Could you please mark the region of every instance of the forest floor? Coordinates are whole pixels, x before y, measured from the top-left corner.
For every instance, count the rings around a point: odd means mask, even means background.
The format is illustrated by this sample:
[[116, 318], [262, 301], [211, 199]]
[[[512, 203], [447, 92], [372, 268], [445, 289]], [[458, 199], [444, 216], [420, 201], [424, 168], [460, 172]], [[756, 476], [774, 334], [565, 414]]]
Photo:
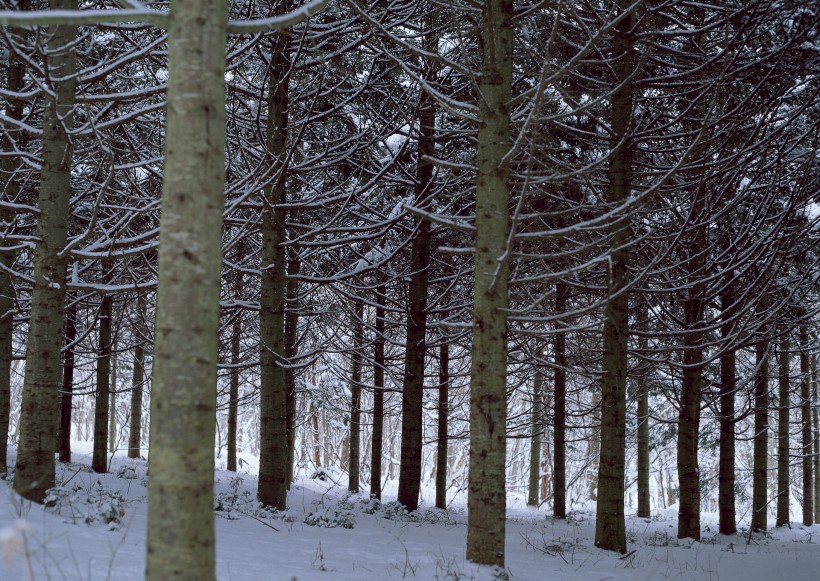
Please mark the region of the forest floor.
[[[466, 508], [458, 498], [447, 511], [424, 507], [410, 516], [397, 503], [377, 503], [362, 495], [350, 495], [336, 474], [298, 478], [289, 496], [289, 511], [271, 514], [254, 501], [256, 486], [252, 463], [242, 463], [247, 472], [216, 471], [217, 576], [220, 580], [351, 581], [406, 579], [460, 581], [494, 579], [494, 572], [465, 561]], [[556, 520], [544, 511], [518, 506], [519, 499], [511, 498], [507, 526], [507, 573], [511, 580], [649, 580], [664, 579], [742, 581], [785, 579], [792, 581], [814, 581], [820, 577], [820, 526], [788, 528], [772, 529], [766, 534], [717, 535], [714, 515], [703, 515], [703, 542], [676, 539], [676, 509], [657, 511], [651, 519], [627, 517], [629, 553], [623, 556], [594, 548], [594, 507], [574, 511], [567, 520]], [[90, 451], [78, 443], [74, 463], [57, 467], [60, 486], [52, 492], [50, 508], [19, 501], [5, 481], [0, 486], [0, 580], [138, 580], [144, 576], [146, 517], [146, 462], [114, 456], [109, 475], [90, 472]], [[432, 499], [432, 490], [422, 494]]]

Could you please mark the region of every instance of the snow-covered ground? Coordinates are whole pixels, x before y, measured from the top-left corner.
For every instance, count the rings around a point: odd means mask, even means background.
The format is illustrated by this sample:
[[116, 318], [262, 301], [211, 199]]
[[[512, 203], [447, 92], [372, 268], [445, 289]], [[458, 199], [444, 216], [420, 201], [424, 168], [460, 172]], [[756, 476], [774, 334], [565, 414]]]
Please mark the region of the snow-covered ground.
[[[368, 499], [366, 494], [350, 496], [345, 490], [346, 476], [300, 477], [289, 494], [289, 511], [273, 515], [259, 509], [254, 500], [256, 485], [253, 459], [246, 456], [245, 473], [216, 472], [217, 571], [219, 580], [325, 580], [329, 581], [407, 579], [460, 581], [493, 579], [493, 571], [465, 562], [466, 514], [463, 498], [455, 500], [447, 512], [425, 507], [410, 517], [393, 502], [389, 487], [383, 505]], [[716, 515], [703, 514], [703, 542], [676, 539], [676, 510], [659, 511], [652, 519], [627, 518], [629, 552], [626, 557], [594, 548], [594, 506], [574, 512], [566, 521], [555, 520], [544, 511], [526, 508], [511, 496], [507, 529], [507, 573], [512, 580], [647, 580], [664, 579], [740, 581], [772, 580], [815, 581], [820, 578], [820, 527], [798, 525], [749, 538], [746, 533], [729, 537], [716, 534]], [[20, 501], [5, 482], [0, 485], [0, 579], [5, 581], [34, 579], [101, 580], [134, 580], [143, 578], [146, 517], [146, 463], [119, 457], [112, 459], [110, 475], [91, 473], [89, 445], [76, 442], [75, 463], [59, 467], [58, 480], [63, 486], [54, 493], [52, 509]], [[433, 498], [429, 489], [422, 496]]]

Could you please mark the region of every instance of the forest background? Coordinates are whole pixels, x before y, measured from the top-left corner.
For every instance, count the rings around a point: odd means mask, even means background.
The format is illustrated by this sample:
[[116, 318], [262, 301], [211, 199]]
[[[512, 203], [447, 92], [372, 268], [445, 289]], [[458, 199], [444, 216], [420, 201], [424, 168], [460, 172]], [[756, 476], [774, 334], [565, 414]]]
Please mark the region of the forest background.
[[[677, 503], [679, 538], [701, 539], [701, 511], [718, 509], [721, 533], [736, 533], [738, 509], [750, 516], [750, 530], [766, 531], [770, 508], [777, 525], [788, 524], [793, 501], [807, 526], [816, 520], [818, 457], [817, 397], [818, 17], [807, 1], [683, 2], [314, 2], [306, 4], [246, 2], [105, 3], [52, 2], [49, 8], [20, 0], [3, 13], [3, 246], [0, 282], [0, 425], [0, 454], [16, 442], [15, 491], [43, 503], [56, 485], [55, 451], [68, 462], [71, 439], [93, 439], [92, 470], [106, 472], [114, 449], [145, 455], [150, 432], [149, 576], [213, 574], [213, 562], [196, 551], [213, 546], [213, 449], [235, 470], [238, 450], [259, 453], [258, 501], [284, 511], [293, 474], [338, 467], [349, 475], [348, 490], [380, 497], [385, 481], [397, 480], [397, 500], [415, 512], [423, 479], [435, 481], [437, 506], [446, 507], [448, 492], [468, 491], [467, 557], [473, 562], [504, 566], [505, 490], [550, 507], [558, 519], [587, 498], [597, 501], [595, 546], [626, 554], [625, 502], [641, 515]], [[190, 545], [167, 543], [168, 534], [191, 538]]]

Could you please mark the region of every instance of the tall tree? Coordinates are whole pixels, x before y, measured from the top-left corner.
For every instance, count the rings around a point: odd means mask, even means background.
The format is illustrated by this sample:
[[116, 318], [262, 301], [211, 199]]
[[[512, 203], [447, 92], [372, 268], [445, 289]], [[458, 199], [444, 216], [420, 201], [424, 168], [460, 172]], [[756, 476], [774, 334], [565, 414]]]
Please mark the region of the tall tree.
[[448, 433], [449, 415], [449, 386], [450, 382], [449, 363], [449, 345], [443, 336], [439, 351], [439, 379], [437, 409], [437, 450], [435, 483], [436, 489], [435, 504], [436, 508], [445, 509], [446, 505], [449, 437]]
[[808, 526], [814, 525], [814, 506], [820, 499], [814, 498], [814, 479], [819, 475], [813, 474], [812, 465], [812, 449], [811, 384], [809, 354], [810, 347], [809, 340], [808, 324], [805, 320], [800, 324], [799, 331], [800, 357], [800, 389], [801, 431], [801, 453], [803, 508], [803, 525]]
[[213, 516], [213, 459], [216, 397], [225, 145], [225, 55], [227, 8], [225, 0], [201, 0], [196, 2], [176, 1], [172, 6], [169, 22], [167, 120], [160, 242], [159, 267], [150, 436], [151, 476], [149, 480], [146, 575], [148, 581], [183, 579], [202, 581], [215, 579], [215, 534]]
[[777, 469], [777, 489], [776, 527], [789, 526], [789, 488], [790, 484], [789, 467], [789, 433], [790, 423], [789, 419], [790, 409], [790, 342], [788, 334], [783, 334], [780, 343], [778, 357], [779, 368], [778, 377], [778, 426], [777, 449], [778, 454]]
[[[26, 355], [26, 368], [20, 417], [20, 434], [14, 484], [15, 491], [32, 501], [43, 502], [47, 490], [55, 485], [54, 453], [58, 395], [57, 388], [60, 384], [60, 359], [67, 271], [66, 257], [63, 251], [66, 245], [71, 187], [72, 147], [69, 135], [72, 128], [76, 85], [76, 27], [71, 24], [50, 25], [47, 36], [49, 53], [46, 82], [48, 89], [45, 96], [42, 141], [42, 161], [38, 199], [37, 241], [34, 252], [34, 280], [31, 298], [31, 312]], [[77, 0], [52, 0], [51, 10], [68, 10], [77, 8]]]
[[[397, 500], [411, 511], [417, 509], [421, 481], [423, 434], [423, 402], [425, 367], [427, 319], [427, 299], [430, 263], [430, 221], [417, 214], [414, 219], [415, 231], [411, 242], [410, 279], [408, 294], [408, 316], [405, 355], [405, 369], [402, 396], [402, 415], [401, 460]], [[423, 62], [424, 69], [422, 73], [423, 86], [419, 92], [417, 115], [418, 128], [417, 167], [414, 202], [419, 209], [427, 210], [433, 189], [433, 164], [431, 157], [435, 155], [435, 98], [427, 89], [427, 85], [438, 75], [434, 59], [426, 58]], [[433, 21], [434, 12], [431, 6], [425, 6], [424, 36], [421, 49], [430, 54], [437, 52], [438, 37]]]
[[468, 500], [467, 560], [504, 567], [506, 500], [505, 492], [507, 327], [509, 255], [507, 243], [510, 228], [509, 197], [510, 106], [513, 62], [513, 0], [487, 0], [483, 5], [480, 27], [481, 73], [478, 86], [479, 92], [475, 229], [476, 233], [473, 341], [470, 381], [470, 447]]
[[362, 365], [362, 350], [364, 342], [364, 326], [363, 322], [364, 310], [364, 301], [358, 297], [353, 297], [352, 332], [353, 346], [351, 356], [350, 385], [351, 401], [349, 431], [350, 429], [349, 474], [348, 490], [352, 493], [358, 493], [360, 488], [361, 427]]
[[631, 229], [629, 215], [616, 210], [626, 204], [631, 193], [634, 141], [632, 136], [635, 62], [634, 56], [636, 15], [630, 10], [632, 1], [620, 0], [618, 4], [622, 13], [630, 12], [615, 25], [612, 54], [612, 64], [616, 83], [611, 100], [611, 128], [612, 132], [606, 200], [610, 208], [618, 212], [610, 227], [610, 247], [606, 305], [604, 310], [602, 379], [601, 384], [601, 441], [597, 501], [595, 546], [624, 553], [627, 549], [624, 511], [627, 357], [629, 300], [628, 288], [629, 246]]
[[768, 375], [769, 371], [768, 360], [768, 341], [761, 341], [755, 345], [756, 364], [754, 380], [754, 444], [751, 531], [766, 531], [768, 505], [767, 498], [768, 482], [768, 432], [769, 428], [768, 415]]
[[132, 376], [131, 385], [130, 418], [128, 448], [128, 458], [140, 458], [142, 431], [143, 384], [144, 380], [145, 350], [142, 343], [137, 343], [134, 347]]
[[94, 425], [94, 436], [92, 460], [92, 469], [99, 473], [106, 473], [108, 465], [107, 459], [109, 420], [109, 414], [115, 412], [109, 408], [109, 400], [111, 372], [112, 316], [112, 298], [110, 294], [104, 294], [101, 298], [98, 316], [98, 346], [96, 364], [96, 379]]
[[[290, 470], [288, 464], [287, 419], [287, 388], [284, 368], [286, 292], [287, 286], [285, 240], [285, 212], [287, 167], [289, 82], [290, 73], [288, 39], [285, 34], [270, 35], [270, 53], [268, 98], [267, 145], [267, 160], [270, 172], [269, 185], [266, 189], [262, 217], [262, 274], [260, 298], [260, 460], [257, 496], [261, 504], [282, 510], [286, 508], [287, 483]], [[285, 2], [277, 5], [277, 13], [282, 14], [288, 9]]]

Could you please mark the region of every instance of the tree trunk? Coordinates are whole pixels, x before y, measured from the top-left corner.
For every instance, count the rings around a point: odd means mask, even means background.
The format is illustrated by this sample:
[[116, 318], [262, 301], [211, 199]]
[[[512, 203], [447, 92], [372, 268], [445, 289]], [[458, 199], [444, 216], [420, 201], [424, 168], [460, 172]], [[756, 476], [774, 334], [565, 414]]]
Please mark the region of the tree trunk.
[[[726, 341], [731, 341], [732, 323], [727, 321], [721, 325], [721, 334], [725, 351], [720, 358], [720, 416], [719, 484], [718, 502], [719, 514], [719, 533], [726, 535], [736, 534], [735, 475], [735, 403], [736, 381], [736, 353], [732, 347], [725, 345]], [[725, 285], [721, 297], [721, 307], [724, 318], [728, 317], [735, 299], [731, 283]]]
[[117, 381], [117, 369], [118, 359], [115, 352], [110, 355], [111, 367], [109, 387], [109, 408], [108, 447], [109, 454], [113, 454], [117, 448], [117, 415], [116, 411]]
[[137, 344], [134, 349], [134, 361], [132, 373], [132, 389], [131, 393], [128, 456], [130, 458], [139, 458], [141, 449], [143, 392], [144, 370], [145, 357], [143, 344]]
[[272, 166], [272, 182], [264, 202], [262, 225], [262, 272], [260, 306], [260, 451], [259, 478], [257, 495], [261, 504], [280, 510], [285, 510], [288, 478], [287, 389], [283, 364], [285, 356], [285, 318], [286, 294], [285, 211], [281, 206], [286, 200], [286, 155], [288, 135], [288, 102], [289, 70], [288, 41], [286, 36], [277, 34], [272, 37], [269, 92], [267, 136], [268, 163]]
[[440, 345], [439, 360], [438, 416], [437, 429], [437, 457], [435, 482], [436, 486], [435, 507], [442, 509], [446, 508], [448, 452], [449, 390], [449, 345], [446, 341], [446, 337], [442, 337], [442, 344]]
[[543, 403], [543, 374], [539, 367], [535, 373], [531, 405], [531, 421], [529, 475], [527, 506], [538, 507], [539, 503], [541, 450], [541, 441], [545, 425]]
[[[26, 356], [26, 367], [19, 424], [20, 433], [14, 483], [14, 488], [21, 496], [36, 502], [44, 502], [46, 491], [55, 485], [55, 465], [54, 460], [58, 391], [61, 380], [61, 347], [63, 336], [63, 316], [66, 281], [66, 257], [61, 254], [66, 244], [68, 220], [70, 213], [72, 148], [68, 133], [72, 126], [76, 84], [75, 25], [51, 25], [43, 38], [48, 38], [48, 90], [45, 95], [42, 141], [42, 163], [38, 198], [39, 214], [36, 231], [37, 240], [34, 251], [34, 281], [31, 299], [31, 311]], [[53, 10], [76, 9], [77, 0], [53, 0], [50, 5]]]
[[[7, 244], [15, 242], [7, 240], [7, 236], [14, 232], [15, 214], [4, 207], [0, 211], [0, 257], [0, 478], [4, 478], [7, 472], [8, 456], [8, 439], [11, 404], [10, 378], [13, 355], [13, 341], [14, 315], [16, 310], [14, 281], [10, 272], [15, 259], [15, 252], [6, 249]], [[0, 185], [5, 193], [5, 199], [15, 200], [19, 191], [19, 185], [15, 173], [19, 164], [13, 155], [3, 155], [0, 159], [0, 173], [4, 180]], [[6, 69], [6, 88], [11, 95], [22, 92], [24, 84], [25, 63], [14, 54], [10, 54]], [[8, 118], [14, 120], [22, 120], [24, 113], [24, 100], [5, 97], [5, 113]], [[11, 153], [16, 149], [11, 140], [5, 138], [5, 132], [0, 134], [0, 144], [4, 153]], [[28, 0], [21, 0], [16, 7], [21, 11], [29, 10]], [[15, 38], [19, 33], [9, 28], [5, 33]], [[22, 131], [18, 137], [18, 142], [22, 141]]]
[[[649, 518], [651, 515], [649, 483], [650, 479], [650, 447], [649, 424], [650, 420], [649, 409], [649, 375], [651, 371], [651, 366], [642, 361], [639, 366], [636, 379], [637, 387], [637, 485], [638, 491], [637, 516], [643, 518]], [[642, 301], [641, 305], [638, 325], [643, 334], [638, 339], [638, 349], [642, 355], [646, 354], [648, 347], [648, 340], [646, 334], [648, 330], [648, 314], [646, 301]]]
[[166, 151], [160, 229], [159, 275], [156, 316], [156, 333], [151, 403], [150, 468], [148, 499], [146, 581], [186, 580], [207, 581], [215, 579], [215, 537], [213, 507], [215, 421], [225, 154], [225, 59], [227, 8], [225, 0], [201, 0], [197, 2], [174, 2], [169, 21]]
[[107, 455], [108, 443], [109, 403], [111, 368], [111, 329], [112, 299], [111, 295], [103, 295], [101, 301], [98, 317], [99, 325], [98, 333], [99, 333], [97, 358], [96, 363], [96, 380], [93, 455], [91, 467], [95, 472], [106, 473], [108, 468]]
[[510, 226], [508, 203], [509, 197], [509, 166], [505, 157], [510, 149], [510, 110], [513, 45], [513, 0], [489, 0], [483, 4], [480, 32], [481, 74], [479, 81], [479, 95], [475, 229], [476, 233], [473, 342], [471, 369], [470, 418], [470, 443], [468, 497], [467, 560], [478, 563], [504, 567], [506, 492], [505, 466], [506, 434], [507, 323], [509, 256], [507, 242]]
[[[563, 331], [555, 335], [554, 346], [554, 358], [555, 362], [554, 379], [554, 418], [553, 467], [553, 513], [555, 518], [566, 519], [566, 364], [566, 335]], [[555, 313], [557, 314], [565, 312], [568, 289], [565, 283], [558, 281], [556, 285]]]
[[800, 382], [801, 414], [801, 443], [803, 510], [803, 526], [810, 526], [814, 524], [814, 504], [818, 500], [813, 497], [814, 489], [812, 467], [812, 429], [810, 375], [809, 352], [810, 348], [807, 322], [803, 322], [799, 330], [800, 352], [800, 368], [801, 378]]
[[360, 477], [361, 429], [361, 390], [362, 350], [364, 341], [363, 320], [363, 300], [355, 296], [352, 326], [353, 351], [351, 358], [351, 380], [350, 384], [351, 398], [350, 423], [349, 475], [348, 490], [352, 493], [358, 493], [360, 489], [359, 485]]
[[[624, 510], [627, 356], [627, 344], [629, 331], [628, 274], [630, 227], [629, 215], [621, 215], [610, 227], [610, 242], [608, 282], [608, 299], [604, 310], [602, 379], [601, 384], [601, 439], [597, 502], [595, 544], [598, 548], [627, 553]], [[630, 80], [635, 68], [633, 57], [635, 42], [633, 30], [636, 20], [633, 14], [616, 26], [613, 42], [613, 65], [617, 87], [613, 92], [611, 118], [612, 132], [610, 162], [608, 174], [607, 203], [613, 208], [625, 203], [630, 194], [632, 178], [632, 163], [634, 144], [631, 133], [634, 86]], [[619, 10], [627, 10], [631, 3], [625, 0], [619, 0]]]
[[227, 427], [227, 470], [233, 472], [237, 471], [237, 432], [238, 400], [240, 373], [239, 367], [241, 352], [241, 316], [238, 312], [232, 326], [230, 347], [231, 351], [231, 368], [229, 382], [229, 393]]
[[[402, 400], [401, 457], [398, 490], [398, 501], [410, 511], [417, 510], [422, 468], [423, 425], [423, 399], [426, 341], [427, 316], [426, 312], [430, 256], [430, 222], [420, 216], [414, 218], [415, 231], [413, 236], [411, 248], [410, 280], [408, 294], [408, 316], [405, 355], [405, 367]], [[435, 155], [435, 102], [433, 96], [423, 89], [419, 93], [417, 118], [419, 127], [417, 170], [414, 205], [426, 210], [433, 188], [433, 166], [430, 157]], [[429, 52], [436, 51], [437, 39], [433, 30], [429, 7], [425, 18], [423, 48]], [[423, 79], [431, 80], [437, 72], [432, 60], [428, 59], [424, 63]]]
[[293, 365], [297, 350], [298, 322], [299, 315], [298, 306], [298, 276], [301, 264], [297, 247], [292, 247], [292, 253], [288, 263], [288, 276], [286, 284], [286, 299], [287, 311], [285, 315], [285, 354], [289, 363], [285, 370], [286, 402], [286, 425], [288, 449], [286, 481], [286, 488], [290, 489], [293, 479], [293, 473], [295, 462], [296, 422], [296, 380]]
[[812, 400], [813, 446], [814, 497], [814, 523], [820, 523], [820, 413], [818, 410], [820, 407], [820, 400], [818, 397], [818, 385], [820, 385], [820, 381], [817, 374], [817, 357], [816, 355], [811, 358], [810, 365], [812, 388], [811, 386]]
[[762, 341], [756, 345], [756, 366], [754, 390], [754, 442], [752, 506], [751, 527], [752, 531], [767, 531], [767, 491], [768, 457], [768, 347], [767, 341]]
[[386, 297], [386, 287], [381, 283], [376, 289], [375, 328], [374, 344], [374, 369], [373, 420], [371, 451], [371, 465], [370, 496], [381, 501], [382, 459], [384, 424], [384, 374], [385, 356], [384, 352], [385, 342], [385, 336], [384, 304]]
[[790, 364], [790, 341], [785, 334], [781, 340], [779, 352], [778, 411], [778, 429], [777, 496], [776, 527], [789, 526], [789, 502], [790, 498], [789, 491], [790, 482], [789, 469], [789, 424], [790, 400], [789, 396], [790, 380], [789, 368]]
[[74, 343], [77, 335], [76, 322], [76, 304], [72, 303], [65, 310], [65, 341], [66, 347], [63, 357], [63, 375], [60, 399], [60, 423], [58, 445], [58, 454], [60, 462], [71, 462], [71, 428], [73, 401], [73, 391], [75, 359]]

